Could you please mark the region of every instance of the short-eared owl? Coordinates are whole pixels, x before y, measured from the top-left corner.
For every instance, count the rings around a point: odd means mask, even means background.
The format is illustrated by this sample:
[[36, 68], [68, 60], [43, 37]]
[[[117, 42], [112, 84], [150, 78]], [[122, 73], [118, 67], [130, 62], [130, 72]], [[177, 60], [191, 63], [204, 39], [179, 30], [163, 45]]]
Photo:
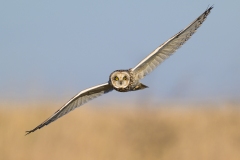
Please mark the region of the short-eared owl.
[[192, 36], [205, 20], [208, 15], [213, 7], [209, 7], [209, 8], [188, 26], [175, 35], [158, 47], [144, 59], [138, 64], [133, 68], [125, 70], [117, 70], [111, 73], [108, 82], [103, 84], [92, 87], [84, 90], [79, 93], [71, 99], [62, 107], [58, 110], [49, 118], [39, 125], [30, 131], [26, 131], [26, 135], [39, 129], [47, 125], [61, 117], [69, 112], [82, 105], [90, 100], [95, 98], [99, 96], [114, 90], [121, 92], [137, 91], [148, 87], [138, 81], [143, 78], [148, 74], [153, 71], [156, 67], [172, 54], [180, 47]]

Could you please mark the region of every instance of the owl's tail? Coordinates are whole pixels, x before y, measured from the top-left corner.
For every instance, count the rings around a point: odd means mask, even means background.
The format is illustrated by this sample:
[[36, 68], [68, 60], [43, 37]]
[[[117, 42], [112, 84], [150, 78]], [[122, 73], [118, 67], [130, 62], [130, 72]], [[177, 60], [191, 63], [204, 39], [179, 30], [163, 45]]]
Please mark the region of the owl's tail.
[[141, 83], [140, 84], [140, 89], [142, 89], [149, 88], [149, 87]]
[[150, 88], [149, 87], [141, 83], [140, 84], [136, 86], [133, 90], [136, 91], [137, 90], [141, 90], [146, 88]]

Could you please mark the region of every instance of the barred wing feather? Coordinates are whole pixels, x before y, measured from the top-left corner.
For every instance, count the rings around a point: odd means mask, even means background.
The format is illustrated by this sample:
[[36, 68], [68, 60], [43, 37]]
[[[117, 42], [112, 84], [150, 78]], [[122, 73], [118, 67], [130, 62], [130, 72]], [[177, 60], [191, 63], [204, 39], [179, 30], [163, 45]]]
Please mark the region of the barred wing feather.
[[98, 85], [94, 87], [84, 90], [79, 93], [70, 100], [62, 107], [58, 110], [50, 117], [42, 123], [35, 128], [29, 131], [25, 131], [27, 132], [26, 135], [31, 133], [37, 130], [38, 129], [40, 129], [46, 125], [47, 125], [61, 117], [78, 107], [91, 100], [100, 96], [113, 90], [112, 86], [107, 83], [99, 85]]
[[208, 15], [213, 7], [212, 5], [211, 7], [207, 8], [207, 10], [202, 14], [194, 21], [191, 24], [168, 40], [157, 48], [149, 55], [144, 59], [135, 67], [132, 70], [135, 75], [136, 75], [137, 79], [141, 79], [145, 76], [151, 72], [160, 64], [171, 55], [180, 47], [192, 36], [205, 20]]

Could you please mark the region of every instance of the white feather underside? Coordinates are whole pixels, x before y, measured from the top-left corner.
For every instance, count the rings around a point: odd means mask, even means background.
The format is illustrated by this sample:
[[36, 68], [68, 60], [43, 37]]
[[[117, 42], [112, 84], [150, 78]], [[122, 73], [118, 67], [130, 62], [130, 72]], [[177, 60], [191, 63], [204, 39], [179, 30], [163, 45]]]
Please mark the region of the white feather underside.
[[[151, 72], [160, 64], [171, 55], [187, 41], [196, 31], [201, 25], [204, 21], [210, 12], [210, 10], [214, 7], [210, 7], [201, 15], [187, 27], [183, 30], [178, 33], [157, 48], [137, 65], [136, 67], [132, 68], [132, 71], [135, 76], [137, 82], [138, 81]], [[103, 84], [83, 90], [71, 99], [62, 107], [58, 110], [50, 117], [42, 123], [33, 129], [29, 131], [27, 131], [27, 135], [28, 134], [47, 125], [68, 113], [78, 107], [79, 107], [89, 101], [100, 96], [113, 90], [113, 88], [109, 83], [105, 83]]]
[[105, 83], [105, 84], [98, 85], [94, 87], [89, 88], [82, 91], [75, 96], [70, 100], [62, 107], [58, 110], [50, 117], [42, 123], [32, 130], [26, 132], [28, 134], [35, 131], [35, 130], [39, 129], [63, 116], [73, 110], [91, 100], [100, 96], [113, 90], [112, 86], [109, 85], [109, 83]]
[[151, 72], [166, 59], [170, 56], [179, 48], [192, 36], [205, 20], [208, 15], [213, 7], [210, 7], [201, 15], [194, 21], [191, 24], [168, 40], [157, 48], [150, 54], [137, 65], [132, 70], [136, 76], [136, 77], [139, 81], [141, 79]]

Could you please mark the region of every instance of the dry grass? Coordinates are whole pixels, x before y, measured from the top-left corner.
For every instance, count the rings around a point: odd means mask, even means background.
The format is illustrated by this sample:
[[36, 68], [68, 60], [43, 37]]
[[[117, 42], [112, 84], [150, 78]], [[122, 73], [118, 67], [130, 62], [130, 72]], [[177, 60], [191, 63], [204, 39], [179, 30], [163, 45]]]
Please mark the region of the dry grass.
[[215, 159], [220, 160], [228, 159], [235, 160], [240, 160], [240, 112], [238, 107], [225, 106], [220, 108], [211, 106], [209, 109], [197, 107], [187, 108], [181, 109], [181, 107], [166, 107], [159, 109], [142, 109], [131, 108], [131, 109], [116, 107], [96, 109], [97, 107], [86, 106], [78, 109], [75, 111], [51, 124], [27, 136], [24, 136], [24, 130], [31, 129], [51, 115], [57, 108], [48, 108], [40, 105], [37, 107], [9, 107], [11, 106], [0, 107], [0, 159], [3, 160], [39, 160], [48, 159], [67, 160], [65, 159], [104, 160], [110, 159], [119, 160], [140, 160], [138, 159], [163, 160], [193, 160], [197, 159], [211, 160]]

